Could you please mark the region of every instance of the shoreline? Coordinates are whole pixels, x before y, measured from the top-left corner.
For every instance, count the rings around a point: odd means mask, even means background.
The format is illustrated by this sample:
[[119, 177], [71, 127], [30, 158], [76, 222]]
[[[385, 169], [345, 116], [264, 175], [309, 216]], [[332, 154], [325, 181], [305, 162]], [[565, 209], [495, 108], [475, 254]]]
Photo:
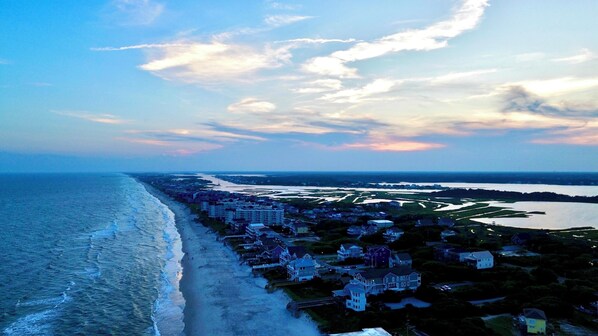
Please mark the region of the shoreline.
[[175, 222], [182, 242], [183, 258], [180, 263], [183, 269], [179, 287], [185, 299], [184, 318], [184, 334], [189, 336], [198, 335], [258, 335], [263, 334], [310, 335], [321, 335], [316, 324], [305, 315], [298, 319], [293, 317], [286, 309], [286, 304], [292, 300], [281, 291], [268, 294], [265, 288], [267, 280], [261, 277], [254, 277], [249, 266], [239, 265], [238, 255], [228, 247], [216, 240], [217, 236], [208, 229], [195, 221], [195, 216], [187, 206], [175, 200], [150, 185], [138, 180], [150, 194], [157, 198], [175, 214]]

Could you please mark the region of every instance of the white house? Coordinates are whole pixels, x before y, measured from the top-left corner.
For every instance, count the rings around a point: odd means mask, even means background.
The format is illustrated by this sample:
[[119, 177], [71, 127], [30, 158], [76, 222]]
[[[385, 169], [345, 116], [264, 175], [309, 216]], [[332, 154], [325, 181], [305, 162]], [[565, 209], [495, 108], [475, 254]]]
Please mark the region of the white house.
[[380, 269], [368, 269], [357, 273], [352, 281], [354, 283], [362, 285], [365, 288], [366, 294], [370, 294], [375, 295], [380, 294], [387, 290], [395, 291], [412, 290], [416, 290], [421, 284], [421, 275], [408, 267], [394, 267], [396, 268]]
[[368, 220], [367, 224], [370, 225], [375, 225], [378, 230], [382, 229], [383, 228], [389, 228], [393, 226], [394, 224], [392, 221], [388, 220]]
[[290, 261], [287, 266], [287, 271], [290, 280], [299, 282], [312, 280], [316, 275], [315, 262], [310, 258], [301, 258]]
[[365, 311], [367, 302], [365, 289], [362, 285], [354, 283], [350, 283], [345, 286], [344, 291], [349, 294], [349, 299], [346, 300], [346, 308], [351, 309], [358, 312]]
[[250, 223], [246, 228], [246, 234], [253, 239], [254, 239], [258, 236], [260, 231], [267, 227], [262, 223]]
[[472, 252], [465, 258], [465, 262], [469, 265], [473, 266], [477, 269], [488, 269], [494, 267], [494, 259], [492, 254], [488, 251], [481, 251], [477, 252]]
[[364, 257], [363, 249], [362, 247], [352, 244], [341, 244], [340, 248], [337, 251], [337, 258], [339, 261], [343, 261], [349, 258], [356, 258], [360, 259]]
[[308, 254], [306, 250], [303, 246], [288, 246], [280, 255], [279, 259], [281, 264], [286, 264], [293, 260], [298, 259], [312, 259], [311, 255]]
[[358, 331], [343, 333], [334, 334], [330, 334], [330, 336], [390, 336], [392, 335], [382, 328], [365, 328], [361, 330], [363, 331]]

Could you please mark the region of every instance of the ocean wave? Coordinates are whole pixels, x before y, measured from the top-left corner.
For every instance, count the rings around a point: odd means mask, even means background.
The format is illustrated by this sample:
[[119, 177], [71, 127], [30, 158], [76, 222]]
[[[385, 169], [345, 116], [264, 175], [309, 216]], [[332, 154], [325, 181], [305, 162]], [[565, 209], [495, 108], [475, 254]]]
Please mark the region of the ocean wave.
[[76, 283], [71, 281], [61, 295], [57, 297], [39, 299], [22, 302], [19, 300], [16, 305], [16, 308], [25, 307], [47, 306], [51, 306], [52, 308], [29, 314], [22, 317], [13, 322], [13, 323], [3, 330], [5, 335], [9, 336], [16, 335], [53, 335], [51, 322], [57, 318], [61, 305], [72, 300], [68, 293]]
[[4, 334], [8, 336], [41, 335], [52, 335], [51, 324], [49, 322], [55, 318], [57, 313], [54, 309], [49, 309], [43, 311], [30, 314], [22, 317], [18, 319], [6, 328], [4, 330]]
[[108, 238], [113, 237], [111, 238], [116, 238], [117, 233], [119, 229], [119, 226], [117, 220], [114, 220], [110, 225], [103, 229], [95, 231], [90, 235], [91, 240], [97, 239]]
[[152, 308], [152, 320], [154, 324], [154, 334], [159, 335], [162, 333], [170, 335], [178, 335], [182, 334], [184, 328], [183, 313], [185, 301], [179, 289], [179, 275], [182, 270], [181, 261], [183, 255], [180, 235], [177, 230], [175, 224], [174, 214], [168, 207], [152, 196], [155, 203], [161, 211], [164, 224], [162, 236], [165, 246], [164, 256], [165, 262], [160, 273], [160, 285], [158, 296], [155, 301]]
[[84, 272], [80, 272], [77, 274], [82, 274], [86, 275], [90, 278], [95, 280], [96, 279], [100, 278], [102, 274], [101, 270], [98, 265], [93, 267], [86, 267]]
[[68, 293], [76, 283], [71, 280], [66, 288], [60, 295], [60, 296], [48, 298], [32, 300], [23, 302], [19, 300], [16, 305], [16, 307], [28, 307], [42, 305], [51, 305], [57, 308], [61, 304], [67, 302], [71, 300], [71, 298]]

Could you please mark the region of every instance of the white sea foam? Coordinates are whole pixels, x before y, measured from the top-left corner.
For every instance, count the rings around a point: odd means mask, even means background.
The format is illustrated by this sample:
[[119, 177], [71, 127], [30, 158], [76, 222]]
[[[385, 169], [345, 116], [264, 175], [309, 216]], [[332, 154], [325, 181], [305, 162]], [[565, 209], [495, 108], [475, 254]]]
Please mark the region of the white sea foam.
[[52, 335], [52, 326], [48, 322], [55, 318], [56, 314], [56, 311], [52, 309], [42, 311], [30, 314], [22, 317], [18, 319], [9, 326], [4, 329], [4, 334], [8, 336], [41, 335], [39, 336]]
[[96, 231], [91, 234], [90, 238], [95, 239], [111, 238], [116, 238], [117, 233], [119, 229], [119, 227], [118, 223], [115, 219], [110, 225], [103, 229], [99, 230]]
[[53, 306], [56, 308], [61, 304], [69, 301], [72, 299], [68, 295], [68, 293], [75, 284], [76, 283], [71, 280], [66, 288], [60, 295], [60, 296], [48, 298], [38, 299], [26, 301], [24, 302], [18, 301], [16, 307], [28, 307], [44, 305]]
[[4, 334], [8, 336], [17, 335], [21, 336], [25, 335], [53, 335], [52, 328], [52, 321], [55, 320], [58, 315], [63, 304], [72, 300], [68, 293], [76, 283], [71, 281], [64, 291], [57, 297], [39, 299], [22, 302], [18, 301], [16, 305], [17, 308], [24, 307], [30, 307], [45, 306], [44, 308], [52, 307], [51, 308], [29, 314], [22, 317], [13, 322], [13, 323], [3, 330]]
[[28, 307], [44, 305], [51, 305], [55, 306], [61, 304], [61, 303], [66, 301], [67, 297], [63, 296], [64, 293], [57, 297], [56, 297], [32, 300], [18, 303], [18, 307]]
[[179, 283], [182, 272], [182, 267], [181, 262], [183, 255], [181, 238], [176, 228], [174, 214], [167, 206], [163, 204], [156, 198], [148, 193], [152, 200], [161, 211], [164, 225], [162, 236], [163, 241], [166, 243], [166, 250], [164, 254], [165, 263], [160, 275], [160, 286], [158, 296], [154, 303], [151, 316], [153, 323], [154, 335], [181, 335], [184, 329], [183, 314], [185, 304], [185, 300], [179, 288]]

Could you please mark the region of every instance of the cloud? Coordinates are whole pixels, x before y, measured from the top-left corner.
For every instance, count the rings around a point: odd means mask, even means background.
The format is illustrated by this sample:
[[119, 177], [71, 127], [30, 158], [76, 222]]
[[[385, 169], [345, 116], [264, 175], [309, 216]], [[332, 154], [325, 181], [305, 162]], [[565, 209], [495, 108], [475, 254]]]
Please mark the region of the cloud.
[[578, 64], [586, 62], [597, 59], [598, 55], [595, 54], [588, 49], [580, 49], [580, 53], [572, 56], [561, 58], [553, 59], [554, 62], [560, 62], [572, 64]]
[[303, 70], [307, 72], [314, 73], [325, 76], [329, 76], [343, 78], [358, 78], [357, 69], [351, 68], [344, 65], [344, 62], [337, 58], [333, 57], [317, 57], [309, 60], [302, 66]]
[[515, 61], [519, 63], [527, 62], [536, 61], [543, 59], [546, 55], [544, 53], [538, 52], [532, 52], [530, 53], [526, 53], [515, 55]]
[[316, 120], [306, 120], [305, 123], [309, 125], [326, 128], [332, 133], [362, 134], [370, 134], [374, 130], [388, 127], [390, 125], [370, 117], [337, 118], [323, 117]]
[[264, 18], [264, 23], [270, 27], [279, 27], [291, 24], [309, 19], [314, 18], [310, 16], [288, 15], [271, 15]]
[[222, 148], [226, 145], [243, 141], [248, 142], [265, 141], [265, 138], [255, 135], [237, 133], [215, 129], [211, 127], [202, 126], [201, 128], [189, 129], [140, 130], [131, 130], [125, 131], [125, 136], [115, 138], [118, 140], [140, 145], [159, 148], [164, 154], [173, 155], [190, 155]]
[[295, 10], [301, 8], [301, 5], [293, 4], [289, 4], [278, 2], [276, 2], [272, 1], [274, 2], [269, 2], [269, 4], [272, 9], [283, 10]]
[[307, 83], [307, 86], [302, 88], [294, 89], [295, 92], [300, 93], [319, 93], [338, 90], [342, 89], [342, 82], [337, 79], [320, 79]]
[[206, 142], [196, 141], [183, 142], [177, 141], [176, 142], [161, 140], [144, 138], [134, 137], [116, 137], [115, 139], [120, 141], [147, 146], [157, 147], [161, 149], [163, 154], [177, 156], [186, 156], [223, 148], [222, 144]]
[[562, 101], [557, 104], [551, 104], [546, 99], [527, 91], [524, 87], [518, 86], [511, 86], [503, 97], [505, 104], [502, 111], [509, 112], [515, 111], [520, 112], [532, 112], [546, 115], [567, 116], [598, 116], [598, 106], [586, 106], [578, 104], [572, 104], [565, 101]]
[[167, 43], [165, 44], [142, 44], [129, 46], [119, 47], [98, 47], [90, 48], [90, 50], [95, 51], [122, 51], [126, 50], [145, 49], [149, 49], [154, 48], [158, 49], [163, 48], [169, 48], [184, 47], [188, 46], [188, 43]]
[[228, 111], [235, 113], [266, 113], [274, 111], [276, 109], [276, 105], [270, 102], [265, 101], [254, 98], [246, 98], [236, 103], [232, 104], [228, 106]]
[[533, 143], [550, 145], [551, 144], [561, 144], [587, 146], [598, 146], [598, 122], [594, 120], [579, 128], [570, 128], [562, 130], [556, 130], [544, 137], [532, 140]]
[[557, 78], [542, 80], [533, 80], [510, 83], [505, 85], [506, 87], [519, 86], [532, 93], [544, 96], [561, 95], [578, 91], [583, 91], [594, 88], [598, 86], [598, 77], [590, 78], [564, 77]]
[[300, 134], [326, 134], [334, 132], [330, 128], [319, 125], [314, 125], [284, 116], [276, 117], [260, 120], [261, 119], [246, 121], [248, 120], [242, 120], [224, 121], [210, 124], [213, 125], [228, 129], [234, 130], [236, 132], [244, 132], [261, 136], [267, 139], [274, 134], [283, 134], [287, 135]]
[[356, 39], [336, 39], [316, 38], [298, 38], [294, 39], [278, 41], [273, 42], [276, 43], [283, 43], [304, 44], [314, 44], [337, 43], [353, 43], [357, 41]]
[[325, 115], [308, 109], [301, 108], [297, 108], [291, 113], [263, 114], [255, 115], [251, 120], [232, 120], [206, 123], [205, 125], [213, 129], [224, 130], [234, 133], [241, 134], [250, 134], [256, 136], [263, 137], [267, 139], [276, 134], [292, 137], [296, 135], [352, 134], [367, 134], [373, 129], [383, 128], [388, 126], [388, 124], [367, 116], [360, 116], [356, 117], [344, 116], [342, 118], [329, 115]]
[[164, 12], [165, 6], [161, 3], [149, 0], [114, 0], [112, 3], [113, 10], [111, 14], [112, 18], [117, 21], [122, 25], [129, 26], [133, 26], [150, 25]]
[[444, 147], [444, 144], [425, 142], [405, 138], [398, 139], [388, 132], [393, 126], [371, 118], [334, 118], [321, 116], [315, 118], [288, 120], [281, 122], [254, 125], [227, 123], [211, 123], [211, 127], [231, 131], [236, 133], [243, 132], [250, 132], [264, 137], [270, 140], [283, 140], [328, 150], [352, 150], [357, 149], [375, 151], [404, 152], [429, 150]]
[[406, 152], [415, 151], [421, 151], [435, 149], [445, 147], [445, 145], [436, 143], [431, 143], [412, 141], [394, 141], [392, 142], [384, 142], [362, 143], [345, 144], [340, 147], [342, 149], [364, 149], [376, 151]]
[[154, 146], [169, 146], [169, 142], [152, 139], [135, 138], [125, 137], [118, 137], [115, 139], [120, 140], [126, 141], [128, 142]]
[[466, 78], [477, 77], [486, 74], [495, 73], [498, 69], [485, 69], [481, 70], [477, 70], [465, 72], [461, 72], [451, 73], [434, 77], [422, 79], [425, 81], [428, 81], [433, 84], [441, 84], [455, 82], [460, 81]]
[[7, 65], [12, 63], [10, 61], [6, 59], [0, 58], [0, 65]]
[[387, 79], [377, 79], [360, 88], [342, 90], [337, 92], [324, 95], [321, 99], [336, 103], [358, 103], [363, 101], [374, 95], [389, 92], [399, 81]]
[[148, 61], [144, 64], [140, 65], [140, 69], [147, 71], [166, 80], [176, 80], [188, 83], [214, 84], [226, 80], [241, 80], [261, 70], [277, 68], [290, 61], [291, 56], [288, 46], [273, 48], [267, 46], [260, 50], [245, 45], [231, 44], [215, 41], [207, 43], [188, 41], [183, 41], [174, 43], [156, 44], [146, 44], [118, 47], [105, 47], [92, 49], [98, 51], [115, 51], [137, 49], [148, 49]]
[[250, 141], [265, 141], [263, 137], [216, 130], [210, 127], [204, 128], [197, 129], [178, 129], [156, 130], [130, 130], [125, 133], [135, 136], [137, 138], [149, 139], [166, 143], [179, 142], [199, 142], [222, 143], [238, 142], [243, 140]]
[[212, 35], [212, 40], [224, 42], [230, 40], [234, 37], [244, 35], [250, 35], [268, 32], [274, 29], [306, 20], [314, 18], [310, 16], [288, 15], [269, 15], [264, 18], [262, 26], [254, 27], [245, 27]]
[[461, 5], [454, 13], [450, 19], [436, 23], [423, 29], [409, 30], [386, 36], [372, 42], [361, 42], [346, 50], [337, 51], [328, 56], [312, 58], [305, 63], [303, 67], [305, 71], [322, 75], [348, 78], [357, 77], [357, 69], [346, 67], [347, 63], [379, 57], [391, 53], [396, 53], [401, 51], [430, 50], [446, 47], [448, 40], [476, 27], [483, 15], [485, 8], [488, 4], [488, 0], [464, 0]]
[[127, 120], [121, 119], [113, 115], [109, 114], [94, 114], [84, 111], [51, 111], [54, 113], [63, 116], [77, 118], [89, 121], [98, 123], [111, 124], [123, 124], [128, 122]]

